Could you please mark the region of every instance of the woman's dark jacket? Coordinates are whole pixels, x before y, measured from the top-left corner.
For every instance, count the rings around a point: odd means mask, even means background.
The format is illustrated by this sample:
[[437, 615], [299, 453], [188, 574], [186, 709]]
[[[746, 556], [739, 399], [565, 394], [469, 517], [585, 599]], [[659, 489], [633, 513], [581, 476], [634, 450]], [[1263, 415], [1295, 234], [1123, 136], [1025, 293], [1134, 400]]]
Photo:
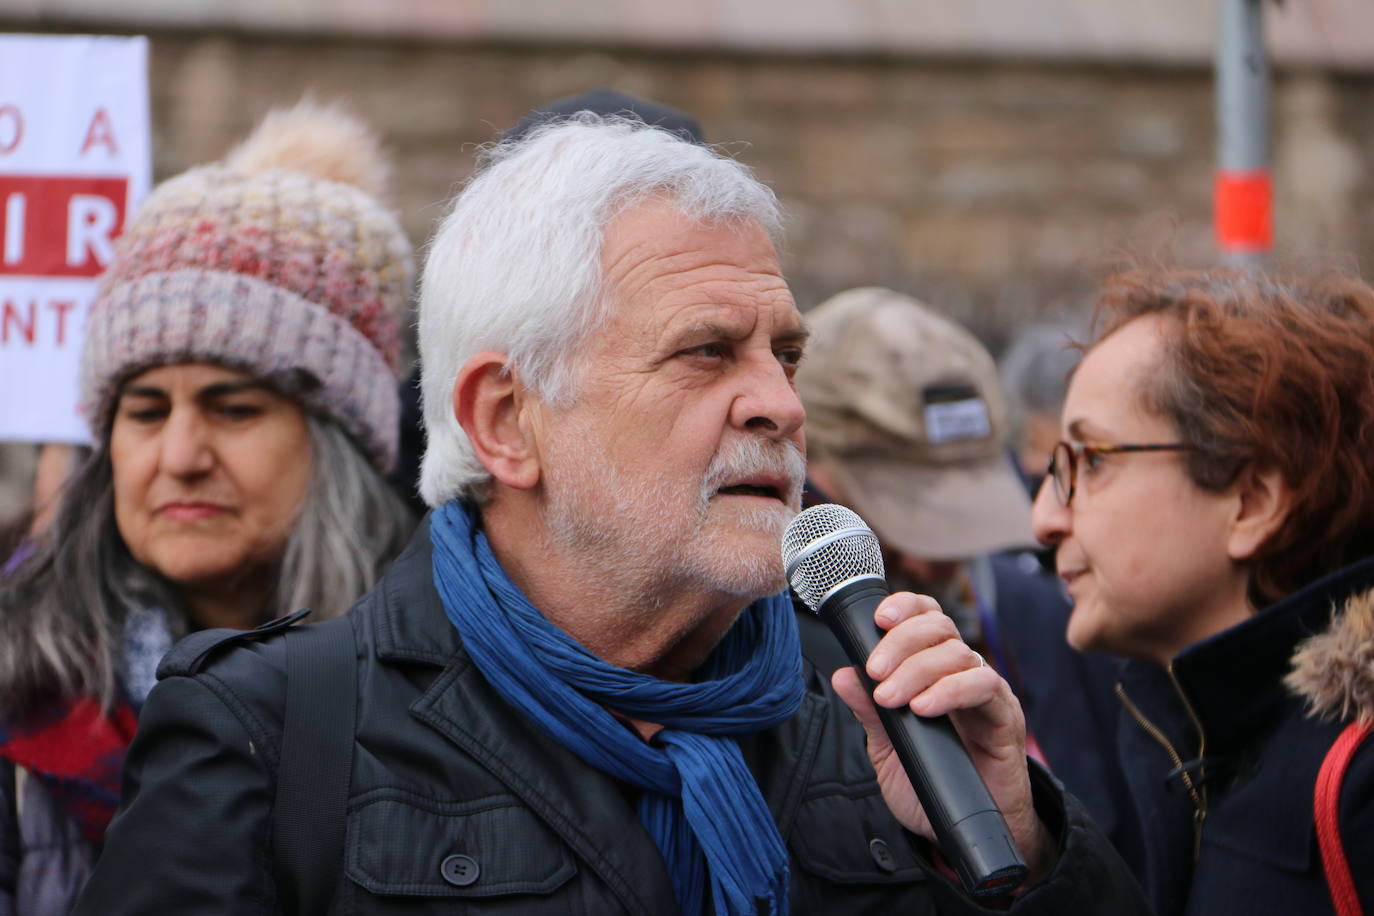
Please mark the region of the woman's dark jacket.
[[[1125, 706], [1120, 725], [1121, 756], [1145, 835], [1148, 894], [1160, 916], [1244, 913], [1250, 916], [1333, 913], [1314, 830], [1314, 786], [1321, 763], [1341, 730], [1356, 715], [1374, 718], [1374, 560], [1368, 560], [1318, 582], [1225, 631], [1186, 649], [1167, 668], [1136, 661], [1126, 665], [1119, 689]], [[1340, 798], [1341, 834], [1364, 912], [1374, 914], [1374, 740], [1366, 740], [1351, 762]], [[1295, 650], [1313, 634], [1323, 634], [1295, 661]]]
[[81, 887], [91, 872], [99, 847], [87, 838], [42, 782], [9, 761], [0, 759], [0, 916], [61, 916], [71, 911]]
[[[667, 872], [624, 787], [545, 736], [498, 697], [466, 654], [434, 591], [427, 525], [378, 586], [335, 626], [353, 626], [358, 649], [358, 712], [343, 867], [331, 913], [631, 913], [657, 916], [677, 910]], [[277, 913], [270, 843], [285, 680], [282, 639], [269, 637], [226, 649], [195, 666], [171, 652], [147, 704], [126, 767], [124, 802], [77, 912], [105, 916], [134, 913]], [[740, 742], [791, 853], [793, 913], [966, 913], [982, 911], [945, 878], [927, 868], [917, 842], [893, 820], [878, 792], [858, 724], [825, 683], [812, 676], [802, 708], [790, 721]], [[1138, 885], [1076, 802], [1035, 769], [1036, 806], [1059, 842], [1059, 864], [1048, 879], [1016, 900], [1015, 913], [1123, 914], [1145, 912]], [[477, 866], [457, 876], [442, 864], [458, 853]]]

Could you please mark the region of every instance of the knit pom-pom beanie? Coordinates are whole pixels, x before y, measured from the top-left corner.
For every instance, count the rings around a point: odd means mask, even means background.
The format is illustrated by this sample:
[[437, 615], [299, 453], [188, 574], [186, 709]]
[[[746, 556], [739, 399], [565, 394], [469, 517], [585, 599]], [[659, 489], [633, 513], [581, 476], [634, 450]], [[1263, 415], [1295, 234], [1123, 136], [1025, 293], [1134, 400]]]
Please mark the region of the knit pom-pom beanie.
[[117, 243], [115, 260], [102, 277], [87, 319], [81, 370], [81, 407], [97, 442], [105, 439], [120, 386], [129, 377], [157, 365], [190, 362], [217, 363], [269, 379], [300, 400], [304, 408], [328, 414], [343, 426], [379, 469], [389, 468], [397, 454], [400, 330], [413, 279], [413, 251], [394, 214], [381, 202], [389, 171], [377, 138], [362, 122], [337, 107], [306, 102], [268, 115], [253, 134], [219, 163], [197, 167], [160, 185], [147, 199]]

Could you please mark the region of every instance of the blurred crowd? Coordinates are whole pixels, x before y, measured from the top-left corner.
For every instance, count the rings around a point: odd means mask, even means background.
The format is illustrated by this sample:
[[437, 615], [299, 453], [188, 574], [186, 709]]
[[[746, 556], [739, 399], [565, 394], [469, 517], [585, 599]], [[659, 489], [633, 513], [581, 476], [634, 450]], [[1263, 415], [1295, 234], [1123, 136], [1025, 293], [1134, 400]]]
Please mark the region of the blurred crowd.
[[[769, 191], [712, 146], [690, 114], [601, 90], [555, 102], [510, 127], [435, 231], [417, 285], [415, 257], [387, 197], [388, 165], [380, 140], [345, 108], [308, 102], [271, 114], [228, 156], [162, 182], [129, 222], [90, 311], [81, 363], [81, 396], [92, 447], [43, 446], [31, 507], [0, 542], [0, 914], [179, 912], [621, 912], [848, 912], [1353, 913], [1374, 903], [1374, 500], [1374, 291], [1357, 277], [1141, 267], [1108, 277], [1082, 314], [1017, 330], [1000, 357], [916, 292], [860, 287], [797, 310], [775, 261], [784, 222]], [[873, 703], [951, 717], [1027, 863], [1026, 884], [1005, 896], [970, 897], [877, 727]], [[786, 591], [777, 550], [783, 524], [801, 508], [826, 502], [850, 507], [876, 534], [890, 591], [867, 693], [827, 628]], [[419, 365], [403, 366], [400, 341], [418, 295]], [[343, 639], [344, 678], [326, 665], [325, 638]], [[338, 757], [313, 737], [301, 714], [344, 743]]]

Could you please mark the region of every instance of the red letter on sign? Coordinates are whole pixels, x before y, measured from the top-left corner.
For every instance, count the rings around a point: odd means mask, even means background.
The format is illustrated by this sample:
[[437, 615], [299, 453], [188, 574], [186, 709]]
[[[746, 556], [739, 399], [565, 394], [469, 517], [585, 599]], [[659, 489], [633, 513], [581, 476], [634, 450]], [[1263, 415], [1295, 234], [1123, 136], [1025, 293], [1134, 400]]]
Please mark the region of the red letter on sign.
[[46, 303], [47, 307], [55, 312], [57, 320], [56, 337], [57, 346], [63, 346], [65, 342], [65, 323], [68, 312], [75, 307], [75, 302], [68, 300], [51, 300]]
[[34, 343], [35, 336], [36, 314], [35, 304], [31, 301], [28, 305], [26, 324], [20, 311], [11, 300], [5, 300], [4, 305], [3, 316], [0, 320], [0, 343], [9, 344], [11, 323], [15, 325], [19, 335], [30, 345]]
[[96, 110], [88, 129], [80, 154], [84, 155], [94, 146], [98, 144], [106, 145], [111, 156], [118, 156], [118, 151], [111, 122], [107, 113], [103, 107]]
[[22, 138], [23, 130], [23, 121], [21, 111], [13, 104], [0, 105], [0, 155], [7, 154], [17, 148]]

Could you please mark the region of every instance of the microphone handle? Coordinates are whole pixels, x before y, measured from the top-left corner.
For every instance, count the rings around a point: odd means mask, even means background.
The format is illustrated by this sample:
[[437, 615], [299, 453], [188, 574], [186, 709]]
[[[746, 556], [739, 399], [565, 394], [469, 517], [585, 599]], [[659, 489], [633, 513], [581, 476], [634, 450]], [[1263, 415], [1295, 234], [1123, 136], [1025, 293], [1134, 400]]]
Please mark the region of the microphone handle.
[[[919, 717], [907, 707], [893, 709], [877, 706], [879, 717], [931, 823], [943, 853], [970, 893], [978, 896], [1007, 894], [1024, 881], [1029, 873], [1003, 817], [947, 716]], [[866, 673], [866, 662], [882, 635], [874, 620], [875, 609], [889, 593], [885, 580], [877, 577], [866, 577], [847, 584], [823, 601], [818, 612], [840, 643], [871, 695], [876, 686]]]

